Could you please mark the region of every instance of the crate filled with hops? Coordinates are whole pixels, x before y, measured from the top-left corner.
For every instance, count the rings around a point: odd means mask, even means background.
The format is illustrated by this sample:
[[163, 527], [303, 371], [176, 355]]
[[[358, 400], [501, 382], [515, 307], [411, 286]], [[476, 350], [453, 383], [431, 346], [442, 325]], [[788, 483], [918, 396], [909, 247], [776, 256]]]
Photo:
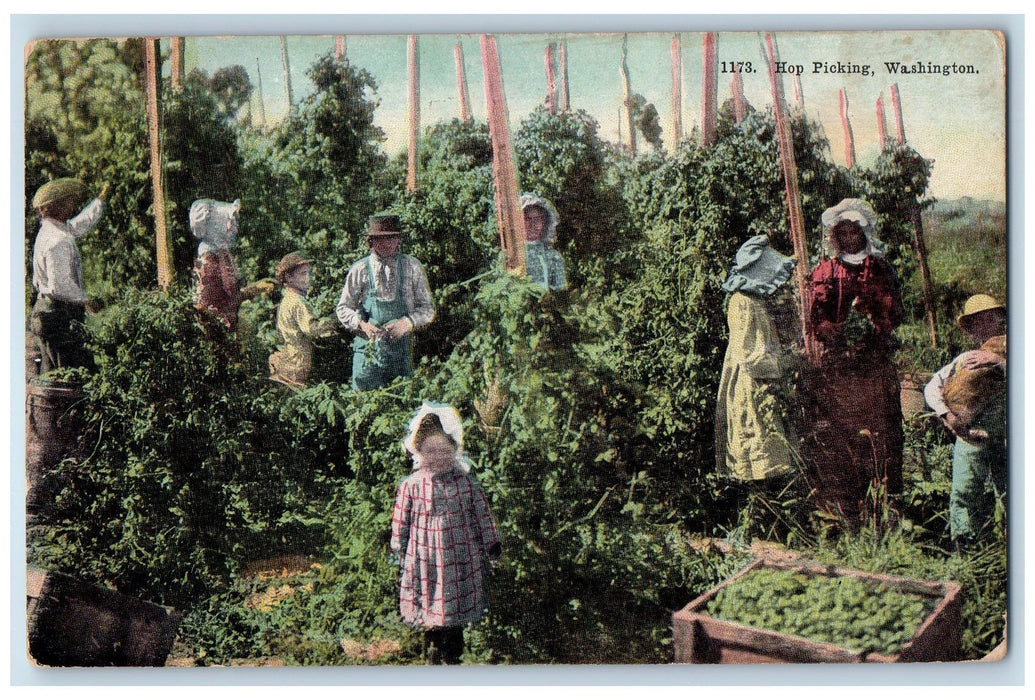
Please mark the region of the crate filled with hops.
[[961, 589], [955, 582], [931, 582], [798, 562], [771, 561], [762, 557], [672, 615], [676, 663], [847, 663], [953, 661], [959, 658], [961, 642], [960, 631]]

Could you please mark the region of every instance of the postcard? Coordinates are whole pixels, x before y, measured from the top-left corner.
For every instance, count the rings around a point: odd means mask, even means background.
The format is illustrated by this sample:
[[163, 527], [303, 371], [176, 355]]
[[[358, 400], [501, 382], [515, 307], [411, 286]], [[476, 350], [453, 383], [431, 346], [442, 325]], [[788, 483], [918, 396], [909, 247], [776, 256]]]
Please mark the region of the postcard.
[[316, 33], [35, 38], [24, 47], [24, 199], [26, 655], [35, 667], [225, 667], [639, 665], [871, 664], [1002, 661], [1007, 655], [1009, 479], [1007, 453], [1007, 34], [994, 29], [713, 30], [679, 25], [667, 32], [351, 33], [343, 20]]

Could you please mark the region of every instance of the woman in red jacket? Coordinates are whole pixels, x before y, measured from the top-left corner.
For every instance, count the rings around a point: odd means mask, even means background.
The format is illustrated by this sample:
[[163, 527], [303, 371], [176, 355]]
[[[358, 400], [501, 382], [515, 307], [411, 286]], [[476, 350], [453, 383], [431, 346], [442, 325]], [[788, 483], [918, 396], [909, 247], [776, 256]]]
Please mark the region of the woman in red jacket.
[[824, 257], [809, 276], [809, 309], [813, 346], [817, 353], [807, 372], [805, 413], [808, 426], [806, 448], [817, 479], [815, 495], [818, 507], [855, 523], [869, 497], [901, 493], [903, 437], [899, 379], [893, 360], [896, 342], [892, 331], [903, 321], [904, 312], [894, 271], [883, 255], [883, 244], [875, 238], [877, 218], [871, 207], [861, 199], [846, 199], [823, 213], [822, 222], [828, 233], [824, 243]]

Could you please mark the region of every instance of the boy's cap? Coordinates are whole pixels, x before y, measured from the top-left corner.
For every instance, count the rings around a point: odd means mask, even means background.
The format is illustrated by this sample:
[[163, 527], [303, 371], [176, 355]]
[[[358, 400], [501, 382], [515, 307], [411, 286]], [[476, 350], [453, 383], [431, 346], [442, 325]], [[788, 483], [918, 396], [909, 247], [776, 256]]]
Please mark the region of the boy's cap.
[[275, 274], [277, 281], [283, 284], [287, 276], [291, 271], [300, 266], [312, 263], [312, 259], [305, 256], [299, 252], [293, 252], [284, 256], [277, 264]]
[[368, 221], [367, 238], [390, 237], [398, 237], [402, 235], [402, 230], [400, 218], [394, 215], [377, 214], [369, 217]]
[[32, 200], [32, 208], [38, 209], [49, 204], [68, 198], [83, 199], [86, 193], [86, 185], [81, 181], [74, 178], [59, 178], [49, 182], [38, 189]]
[[957, 324], [964, 324], [969, 317], [985, 311], [999, 309], [1005, 311], [1005, 307], [994, 299], [992, 296], [984, 294], [977, 294], [970, 297], [966, 300], [962, 314], [957, 317]]

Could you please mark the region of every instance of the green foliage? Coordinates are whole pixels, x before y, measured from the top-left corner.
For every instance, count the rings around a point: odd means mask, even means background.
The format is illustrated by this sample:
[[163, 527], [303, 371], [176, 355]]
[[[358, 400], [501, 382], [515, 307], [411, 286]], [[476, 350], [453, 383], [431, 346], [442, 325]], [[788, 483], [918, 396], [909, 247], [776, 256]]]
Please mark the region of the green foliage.
[[[221, 201], [232, 201], [240, 196], [241, 161], [235, 128], [230, 124], [217, 99], [207, 86], [189, 82], [180, 90], [167, 90], [163, 96], [163, 131], [165, 160], [164, 169], [167, 197], [167, 228], [172, 242], [174, 270], [180, 283], [186, 283], [195, 260], [198, 241], [193, 236], [189, 226], [189, 207], [196, 199], [209, 198]], [[243, 220], [251, 219], [248, 205], [244, 203]]]
[[492, 152], [487, 124], [481, 123], [465, 123], [455, 119], [428, 127], [419, 143], [418, 157], [419, 187], [413, 192], [403, 193], [398, 209], [407, 233], [406, 250], [422, 262], [436, 305], [435, 332], [417, 334], [416, 351], [418, 356], [446, 357], [454, 346], [471, 330], [472, 279], [487, 271], [499, 254], [499, 241], [496, 229], [491, 171]]
[[523, 121], [513, 141], [522, 191], [533, 192], [551, 201], [559, 213], [556, 247], [564, 254], [569, 268], [569, 284], [580, 286], [598, 277], [591, 274], [591, 263], [603, 260], [610, 270], [616, 270], [611, 255], [628, 243], [632, 234], [622, 205], [620, 183], [608, 174], [609, 148], [598, 135], [598, 123], [585, 111], [563, 112], [552, 115], [543, 107], [538, 107]]
[[[349, 265], [360, 255], [367, 217], [388, 205], [398, 188], [379, 146], [385, 135], [372, 121], [378, 99], [370, 97], [377, 85], [368, 72], [327, 55], [318, 58], [307, 73], [316, 87], [270, 136], [250, 136], [244, 171], [242, 197], [241, 233], [237, 253], [245, 279], [264, 276], [281, 256], [298, 248], [316, 257], [327, 277], [326, 285], [340, 293]], [[319, 309], [323, 300], [315, 301]]]
[[98, 368], [83, 385], [84, 429], [79, 461], [65, 470], [69, 478], [58, 498], [50, 540], [39, 556], [71, 574], [109, 582], [122, 592], [181, 607], [223, 584], [237, 565], [255, 553], [311, 546], [321, 540], [308, 513], [327, 494], [328, 480], [294, 468], [299, 450], [293, 446], [292, 422], [279, 420], [277, 390], [265, 387], [236, 360], [237, 344], [210, 325], [204, 331], [186, 297], [131, 291], [96, 323], [90, 338]]
[[[40, 41], [35, 43], [26, 61], [26, 157], [25, 162], [26, 250], [30, 252], [38, 222], [31, 208], [31, 198], [40, 185], [56, 177], [76, 177], [84, 181], [94, 197], [106, 181], [112, 185], [108, 209], [97, 230], [78, 241], [90, 296], [109, 297], [111, 289], [126, 286], [146, 287], [155, 284], [156, 272], [151, 231], [148, 140], [141, 80], [143, 60], [141, 41], [97, 39], [85, 41]], [[31, 261], [27, 267], [27, 280], [31, 278]], [[110, 254], [117, 247], [119, 255]]]
[[656, 149], [662, 147], [662, 129], [659, 122], [659, 116], [656, 108], [652, 103], [648, 103], [643, 95], [634, 92], [629, 99], [629, 104], [634, 126], [651, 146]]
[[685, 589], [711, 578], [712, 566], [688, 549], [670, 514], [659, 507], [656, 482], [637, 461], [625, 461], [621, 442], [631, 429], [632, 399], [603, 360], [614, 329], [614, 319], [587, 314], [564, 295], [546, 292], [535, 285], [500, 273], [482, 285], [474, 311], [475, 329], [454, 351], [424, 391], [458, 407], [462, 415], [480, 417], [465, 435], [465, 446], [474, 458], [474, 472], [486, 490], [501, 533], [504, 555], [492, 582], [493, 601], [482, 634], [484, 660], [519, 662], [544, 661], [664, 660], [669, 612], [686, 597]]
[[249, 102], [252, 92], [252, 86], [246, 70], [243, 65], [234, 65], [216, 70], [209, 84], [210, 90], [219, 101], [222, 111], [229, 117], [234, 117], [243, 105]]
[[[918, 270], [914, 242], [915, 227], [923, 211], [936, 201], [926, 193], [934, 160], [926, 159], [909, 146], [889, 146], [880, 154], [871, 168], [858, 169], [858, 175], [864, 196], [874, 209], [880, 220], [880, 238], [887, 246], [887, 258], [896, 269], [899, 279], [907, 278]], [[917, 293], [911, 293], [908, 287], [903, 302], [916, 315], [922, 307], [922, 301]]]

